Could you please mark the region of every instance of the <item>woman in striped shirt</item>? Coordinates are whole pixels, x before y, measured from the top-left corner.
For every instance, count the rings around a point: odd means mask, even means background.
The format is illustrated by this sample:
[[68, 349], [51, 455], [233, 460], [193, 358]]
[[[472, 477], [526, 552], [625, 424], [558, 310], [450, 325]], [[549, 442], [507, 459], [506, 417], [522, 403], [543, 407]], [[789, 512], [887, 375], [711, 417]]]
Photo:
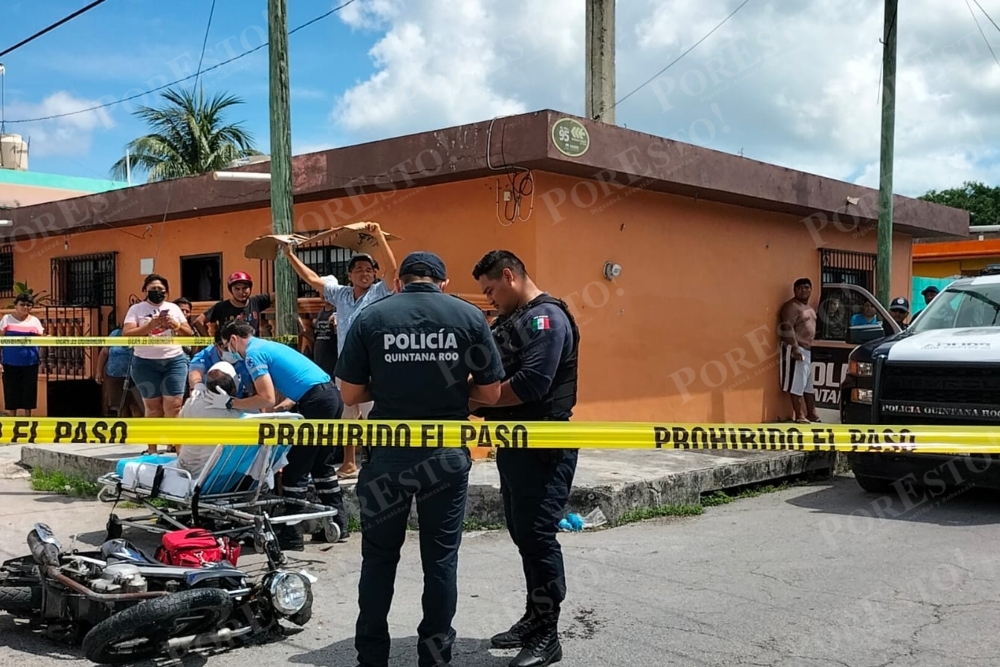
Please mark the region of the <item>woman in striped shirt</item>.
[[[4, 395], [4, 410], [16, 416], [19, 409], [28, 417], [37, 406], [38, 371], [40, 362], [38, 346], [12, 346], [0, 348], [0, 356]], [[6, 336], [23, 337], [44, 335], [44, 329], [38, 318], [31, 314], [34, 303], [32, 295], [22, 293], [15, 298], [15, 313], [4, 315], [0, 320], [0, 333]]]

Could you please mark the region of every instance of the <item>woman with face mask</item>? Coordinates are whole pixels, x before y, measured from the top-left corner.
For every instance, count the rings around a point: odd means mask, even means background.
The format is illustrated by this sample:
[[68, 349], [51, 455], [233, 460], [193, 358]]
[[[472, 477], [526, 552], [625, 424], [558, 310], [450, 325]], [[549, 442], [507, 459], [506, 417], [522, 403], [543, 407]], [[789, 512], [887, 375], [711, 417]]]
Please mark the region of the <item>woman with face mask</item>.
[[[188, 372], [188, 361], [181, 345], [164, 344], [153, 346], [135, 346], [131, 374], [133, 381], [141, 393], [147, 417], [177, 417], [182, 406]], [[169, 288], [167, 279], [156, 274], [149, 274], [145, 279], [143, 285], [145, 300], [130, 307], [124, 320], [123, 335], [127, 337], [154, 337], [168, 340], [175, 336], [192, 336], [192, 329], [180, 308], [166, 299]], [[156, 453], [156, 445], [151, 445], [147, 452]]]

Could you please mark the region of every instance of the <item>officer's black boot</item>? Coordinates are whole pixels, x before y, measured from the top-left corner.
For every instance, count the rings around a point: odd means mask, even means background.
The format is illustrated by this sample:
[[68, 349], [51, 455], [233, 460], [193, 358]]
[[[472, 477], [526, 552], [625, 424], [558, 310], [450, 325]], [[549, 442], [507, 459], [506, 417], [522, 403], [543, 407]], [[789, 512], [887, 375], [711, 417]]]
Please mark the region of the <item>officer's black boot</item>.
[[545, 615], [542, 620], [540, 626], [524, 640], [524, 646], [516, 657], [509, 663], [509, 667], [543, 667], [562, 661], [562, 650], [558, 635], [558, 611]]
[[533, 623], [537, 623], [532, 603], [529, 597], [526, 603], [526, 609], [524, 615], [513, 625], [507, 631], [494, 635], [491, 639], [492, 648], [505, 649], [521, 648], [526, 637], [530, 634]]
[[279, 547], [283, 551], [304, 551], [304, 541], [298, 525], [281, 524], [275, 531]]

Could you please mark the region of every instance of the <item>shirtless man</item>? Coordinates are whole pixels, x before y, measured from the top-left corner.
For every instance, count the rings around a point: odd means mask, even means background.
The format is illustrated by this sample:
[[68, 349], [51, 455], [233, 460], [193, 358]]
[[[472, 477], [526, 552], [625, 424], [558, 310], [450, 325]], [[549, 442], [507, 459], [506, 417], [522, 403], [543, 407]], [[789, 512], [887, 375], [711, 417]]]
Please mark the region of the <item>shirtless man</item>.
[[813, 290], [809, 278], [800, 278], [794, 282], [794, 296], [781, 307], [779, 333], [781, 339], [780, 350], [780, 378], [782, 391], [789, 395], [793, 412], [793, 420], [798, 423], [818, 422], [819, 418], [816, 412], [811, 366], [811, 347], [816, 334], [817, 315], [815, 310], [808, 304]]

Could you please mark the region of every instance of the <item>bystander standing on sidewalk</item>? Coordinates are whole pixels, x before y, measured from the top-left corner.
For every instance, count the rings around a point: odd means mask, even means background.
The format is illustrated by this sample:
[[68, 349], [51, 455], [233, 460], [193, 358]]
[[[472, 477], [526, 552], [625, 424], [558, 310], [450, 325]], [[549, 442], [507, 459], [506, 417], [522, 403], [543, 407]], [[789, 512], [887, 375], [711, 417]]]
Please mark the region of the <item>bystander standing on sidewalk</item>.
[[[398, 267], [388, 242], [378, 223], [369, 223], [366, 231], [377, 240], [377, 254], [381, 254], [386, 266], [381, 282], [376, 282], [379, 265], [375, 258], [366, 254], [358, 254], [352, 257], [348, 264], [348, 276], [351, 282], [350, 286], [340, 285], [334, 276], [321, 277], [301, 261], [295, 254], [293, 246], [287, 245], [283, 249], [296, 273], [322, 295], [326, 301], [335, 307], [338, 357], [342, 356], [346, 337], [354, 320], [366, 307], [392, 294]], [[342, 479], [355, 478], [358, 473], [355, 446], [344, 447], [344, 459], [337, 475]], [[345, 406], [343, 419], [366, 419], [372, 408], [372, 401], [367, 401], [357, 405]]]
[[[130, 367], [133, 357], [131, 346], [104, 346], [98, 356], [95, 380], [102, 386], [103, 407], [102, 413], [106, 416], [115, 416], [119, 418], [139, 418], [144, 416], [143, 401], [140, 393], [129, 377]], [[122, 328], [118, 327], [109, 334], [110, 337], [122, 337]]]
[[[15, 416], [20, 409], [28, 417], [37, 406], [38, 374], [40, 362], [38, 346], [12, 346], [2, 348], [0, 371], [3, 375], [4, 409]], [[0, 320], [0, 334], [5, 336], [24, 337], [44, 335], [44, 329], [39, 319], [30, 313], [35, 303], [31, 295], [22, 293], [15, 298], [15, 313], [4, 315]]]
[[[164, 344], [153, 346], [136, 346], [133, 351], [132, 378], [142, 395], [146, 417], [177, 417], [182, 406], [187, 382], [188, 362], [181, 346], [167, 342], [175, 336], [192, 336], [192, 329], [178, 306], [166, 300], [169, 287], [167, 279], [157, 274], [150, 274], [144, 279], [143, 290], [146, 296], [145, 300], [130, 306], [124, 321], [124, 335], [130, 337], [152, 337], [164, 339]], [[150, 445], [147, 453], [157, 453], [157, 446]]]

